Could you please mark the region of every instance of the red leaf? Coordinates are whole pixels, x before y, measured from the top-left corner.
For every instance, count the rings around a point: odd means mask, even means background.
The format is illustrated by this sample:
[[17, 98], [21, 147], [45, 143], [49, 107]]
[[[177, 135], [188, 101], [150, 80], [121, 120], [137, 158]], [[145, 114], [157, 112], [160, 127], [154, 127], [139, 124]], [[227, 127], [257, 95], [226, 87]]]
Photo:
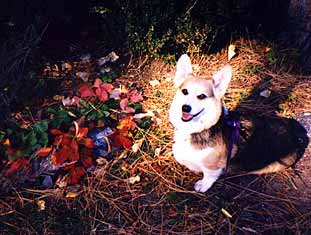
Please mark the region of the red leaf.
[[112, 84], [108, 83], [104, 83], [101, 85], [102, 89], [106, 90], [107, 92], [111, 92], [113, 89], [114, 88]]
[[135, 109], [131, 107], [128, 106], [128, 100], [129, 99], [125, 98], [121, 100], [120, 103], [121, 110], [126, 113], [134, 113], [135, 111]]
[[88, 84], [84, 84], [86, 85], [82, 85], [79, 89], [80, 94], [82, 98], [87, 97], [92, 97], [96, 96], [93, 91], [92, 88], [90, 88]]
[[120, 103], [121, 110], [124, 111], [128, 105], [128, 100], [129, 99], [125, 98], [121, 100]]
[[64, 163], [67, 159], [68, 157], [68, 152], [66, 148], [62, 148], [58, 151], [55, 151], [51, 156], [51, 160], [54, 165], [60, 165]]
[[96, 90], [96, 95], [99, 99], [100, 100], [104, 102], [108, 100], [108, 94], [106, 90], [101, 87], [98, 87]]
[[98, 88], [100, 87], [102, 83], [101, 79], [97, 78], [94, 83], [93, 87]]
[[50, 147], [45, 147], [43, 148], [42, 148], [36, 151], [36, 155], [39, 157], [45, 157], [51, 152], [52, 148]]
[[123, 146], [125, 148], [130, 148], [132, 145], [132, 141], [126, 137], [122, 135], [116, 135], [114, 138], [114, 143], [116, 147], [120, 147]]
[[56, 135], [60, 135], [65, 134], [63, 132], [57, 129], [51, 129], [50, 132], [51, 134]]
[[69, 175], [69, 184], [77, 184], [81, 178], [81, 177], [85, 175], [86, 173], [85, 169], [82, 167], [75, 167], [71, 169]]
[[19, 159], [14, 161], [12, 161], [9, 163], [11, 168], [7, 169], [6, 173], [9, 174], [15, 173], [17, 171], [23, 167], [24, 167], [24, 169], [28, 168], [28, 161], [26, 159], [22, 158]]
[[76, 105], [78, 106], [76, 107], [81, 107], [80, 102], [80, 98], [78, 96], [74, 96], [72, 99], [72, 103]]
[[134, 102], [138, 102], [143, 101], [143, 98], [141, 94], [136, 90], [131, 90], [133, 91], [130, 91], [128, 95], [131, 101]]
[[86, 157], [82, 159], [82, 164], [87, 168], [91, 167], [93, 165], [93, 161], [91, 157]]
[[68, 159], [71, 161], [78, 161], [79, 159], [79, 148], [77, 142], [74, 140], [72, 140], [70, 146], [70, 150], [68, 152]]

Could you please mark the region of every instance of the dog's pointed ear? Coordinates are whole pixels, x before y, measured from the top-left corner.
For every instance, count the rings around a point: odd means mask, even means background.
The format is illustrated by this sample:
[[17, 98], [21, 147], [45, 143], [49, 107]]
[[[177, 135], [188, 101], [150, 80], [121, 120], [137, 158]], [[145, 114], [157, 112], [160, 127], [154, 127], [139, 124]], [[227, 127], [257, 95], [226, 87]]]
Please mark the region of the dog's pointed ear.
[[174, 87], [177, 88], [184, 82], [188, 74], [192, 74], [192, 67], [190, 59], [188, 55], [187, 54], [183, 54], [179, 59], [177, 63], [176, 70], [176, 72], [174, 80]]
[[213, 91], [216, 98], [220, 99], [224, 96], [230, 82], [232, 77], [232, 68], [230, 65], [226, 65], [219, 71], [215, 74], [213, 76], [213, 80], [214, 84]]

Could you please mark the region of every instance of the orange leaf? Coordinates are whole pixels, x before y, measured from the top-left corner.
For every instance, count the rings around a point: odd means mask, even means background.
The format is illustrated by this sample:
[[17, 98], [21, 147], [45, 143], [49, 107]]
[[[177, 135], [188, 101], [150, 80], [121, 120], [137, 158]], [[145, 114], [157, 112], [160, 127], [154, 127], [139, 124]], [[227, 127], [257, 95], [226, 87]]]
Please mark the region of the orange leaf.
[[88, 128], [84, 128], [80, 127], [78, 132], [77, 135], [77, 139], [80, 139], [86, 136], [87, 136], [88, 132]]
[[69, 175], [69, 184], [77, 184], [83, 175], [87, 174], [86, 173], [85, 169], [82, 167], [75, 167], [71, 169]]
[[94, 143], [92, 139], [90, 138], [85, 138], [81, 140], [81, 145], [82, 143], [85, 147], [89, 148], [93, 148], [94, 147]]
[[10, 142], [9, 138], [5, 139], [5, 141], [3, 143], [4, 146], [10, 146], [11, 143]]
[[137, 126], [135, 122], [133, 121], [133, 117], [131, 116], [127, 116], [121, 119], [117, 128], [120, 130], [122, 130], [120, 131], [125, 134], [129, 131], [127, 130], [134, 130]]
[[125, 148], [130, 148], [132, 145], [132, 141], [126, 137], [122, 135], [118, 134], [120, 135], [116, 135], [114, 138], [114, 143], [116, 147], [120, 147], [123, 146]]
[[53, 147], [46, 147], [39, 149], [38, 151], [37, 149], [36, 155], [40, 157], [45, 157], [51, 152], [52, 148]]

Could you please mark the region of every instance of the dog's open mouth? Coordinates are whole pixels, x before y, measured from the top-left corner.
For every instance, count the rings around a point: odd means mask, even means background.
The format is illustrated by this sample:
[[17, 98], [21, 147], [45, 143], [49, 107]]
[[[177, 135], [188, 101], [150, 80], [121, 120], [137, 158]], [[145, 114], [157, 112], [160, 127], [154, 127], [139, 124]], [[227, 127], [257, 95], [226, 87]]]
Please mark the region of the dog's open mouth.
[[194, 117], [196, 117], [201, 113], [203, 112], [204, 108], [202, 110], [197, 113], [193, 115], [189, 113], [185, 112], [182, 112], [182, 121], [187, 122], [191, 121]]

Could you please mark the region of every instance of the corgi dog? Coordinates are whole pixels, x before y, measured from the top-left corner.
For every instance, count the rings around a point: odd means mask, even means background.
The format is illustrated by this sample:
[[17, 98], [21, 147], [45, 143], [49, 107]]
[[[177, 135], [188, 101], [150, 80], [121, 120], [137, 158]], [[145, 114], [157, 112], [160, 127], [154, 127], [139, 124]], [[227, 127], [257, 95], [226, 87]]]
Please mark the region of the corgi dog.
[[[214, 74], [211, 80], [196, 77], [193, 73], [190, 58], [186, 55], [182, 55], [177, 63], [174, 86], [177, 90], [172, 102], [169, 112], [169, 120], [174, 128], [174, 142], [172, 147], [173, 155], [177, 162], [185, 166], [191, 171], [203, 174], [203, 178], [195, 183], [194, 188], [196, 192], [206, 192], [225, 171], [231, 174], [239, 173], [254, 174], [263, 174], [275, 172], [292, 166], [302, 155], [308, 142], [306, 131], [298, 122], [293, 119], [275, 117], [249, 116], [232, 112], [226, 115], [223, 108], [223, 99], [232, 77], [232, 68], [228, 64]], [[229, 121], [233, 121], [238, 125], [231, 125]]]

